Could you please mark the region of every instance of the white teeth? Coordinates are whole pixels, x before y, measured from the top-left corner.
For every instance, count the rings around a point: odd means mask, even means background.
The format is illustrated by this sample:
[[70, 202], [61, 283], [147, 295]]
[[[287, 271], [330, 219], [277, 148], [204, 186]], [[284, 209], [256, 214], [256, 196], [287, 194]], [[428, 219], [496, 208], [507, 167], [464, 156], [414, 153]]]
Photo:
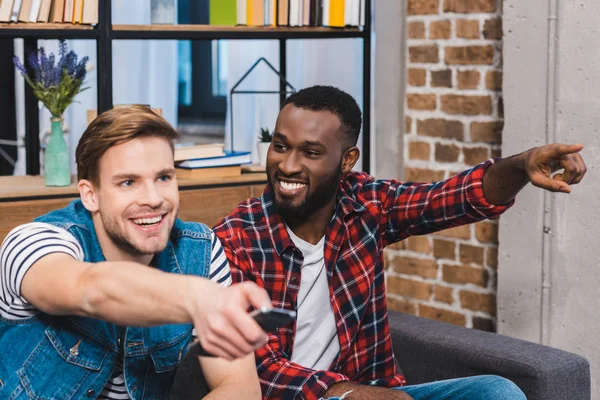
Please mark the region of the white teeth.
[[157, 216], [159, 217], [150, 218], [146, 218], [134, 219], [133, 222], [139, 225], [150, 225], [159, 223], [162, 219], [164, 217], [160, 216]]
[[304, 184], [296, 183], [291, 183], [283, 181], [280, 181], [280, 184], [283, 189], [292, 191], [303, 187], [307, 185]]

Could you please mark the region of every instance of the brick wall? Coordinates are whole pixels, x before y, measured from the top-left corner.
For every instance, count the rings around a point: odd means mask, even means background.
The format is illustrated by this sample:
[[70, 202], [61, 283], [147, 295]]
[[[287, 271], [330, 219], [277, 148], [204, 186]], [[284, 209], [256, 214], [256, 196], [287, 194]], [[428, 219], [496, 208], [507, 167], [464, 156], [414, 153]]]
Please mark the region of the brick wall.
[[[502, 43], [501, 0], [408, 0], [407, 5], [407, 61], [404, 150], [405, 181], [434, 181], [447, 178], [488, 158], [500, 155], [501, 133], [503, 125], [502, 87]], [[428, 236], [410, 238], [386, 250], [388, 301], [389, 308], [447, 322], [487, 330], [495, 330], [495, 317], [497, 250], [497, 222], [483, 222], [478, 224], [456, 228]]]

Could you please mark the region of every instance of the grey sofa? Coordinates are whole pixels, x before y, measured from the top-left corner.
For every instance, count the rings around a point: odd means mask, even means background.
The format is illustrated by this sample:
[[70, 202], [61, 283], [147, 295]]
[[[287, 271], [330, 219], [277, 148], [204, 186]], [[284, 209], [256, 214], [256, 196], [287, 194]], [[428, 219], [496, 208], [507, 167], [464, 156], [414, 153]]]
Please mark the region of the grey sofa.
[[[396, 312], [389, 312], [389, 319], [394, 350], [399, 365], [409, 384], [413, 384], [474, 375], [493, 374], [505, 377], [516, 383], [527, 395], [528, 400], [589, 400], [591, 396], [589, 363], [585, 358], [568, 352], [492, 333], [469, 329]], [[208, 392], [197, 361], [191, 358], [185, 360], [178, 370], [171, 396], [172, 400], [198, 399]]]

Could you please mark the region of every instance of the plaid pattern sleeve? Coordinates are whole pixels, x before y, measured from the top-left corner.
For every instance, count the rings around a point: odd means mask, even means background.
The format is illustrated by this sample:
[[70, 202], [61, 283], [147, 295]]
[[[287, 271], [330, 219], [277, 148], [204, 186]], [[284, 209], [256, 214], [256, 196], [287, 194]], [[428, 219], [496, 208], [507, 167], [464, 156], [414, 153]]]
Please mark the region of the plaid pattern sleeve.
[[[364, 384], [391, 387], [405, 385], [406, 381], [396, 368], [395, 358], [403, 358], [393, 352], [387, 316], [383, 251], [386, 245], [413, 235], [424, 234], [497, 216], [511, 205], [495, 206], [485, 200], [482, 188], [484, 171], [495, 161], [491, 160], [445, 181], [436, 183], [406, 183], [384, 180], [376, 180], [364, 173], [349, 173], [341, 181], [334, 213], [325, 233], [324, 258], [331, 289], [331, 305], [336, 319], [340, 352], [327, 371], [315, 371], [290, 362], [296, 327], [294, 323], [269, 334], [268, 343], [256, 352], [256, 363], [264, 399], [278, 399], [297, 398], [315, 400], [323, 396], [329, 387], [338, 382], [350, 381]], [[267, 290], [275, 307], [296, 310], [303, 257], [301, 251], [294, 246], [283, 221], [274, 208], [272, 190], [268, 185], [261, 197], [246, 200], [214, 227], [214, 232], [221, 240], [230, 264], [233, 283], [250, 280]]]
[[410, 236], [427, 234], [438, 231], [483, 220], [496, 218], [514, 204], [514, 200], [505, 205], [493, 205], [485, 199], [482, 186], [485, 170], [498, 160], [491, 159], [471, 169], [465, 171], [444, 181], [432, 183], [399, 182], [392, 180], [363, 180], [349, 181], [348, 184], [357, 185], [354, 190], [359, 192], [365, 202], [375, 206], [381, 210], [381, 233], [385, 245], [402, 240]]

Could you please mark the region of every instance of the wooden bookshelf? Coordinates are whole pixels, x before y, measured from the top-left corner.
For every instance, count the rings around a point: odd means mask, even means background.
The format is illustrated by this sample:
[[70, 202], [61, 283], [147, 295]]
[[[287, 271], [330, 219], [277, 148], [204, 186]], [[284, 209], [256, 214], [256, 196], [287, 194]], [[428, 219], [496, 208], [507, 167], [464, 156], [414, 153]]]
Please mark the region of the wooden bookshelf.
[[80, 38], [94, 38], [98, 37], [98, 31], [93, 25], [88, 25], [65, 23], [31, 23], [20, 22], [16, 23], [0, 23], [0, 37], [29, 37], [43, 39], [57, 38], [57, 37], [73, 39]]

